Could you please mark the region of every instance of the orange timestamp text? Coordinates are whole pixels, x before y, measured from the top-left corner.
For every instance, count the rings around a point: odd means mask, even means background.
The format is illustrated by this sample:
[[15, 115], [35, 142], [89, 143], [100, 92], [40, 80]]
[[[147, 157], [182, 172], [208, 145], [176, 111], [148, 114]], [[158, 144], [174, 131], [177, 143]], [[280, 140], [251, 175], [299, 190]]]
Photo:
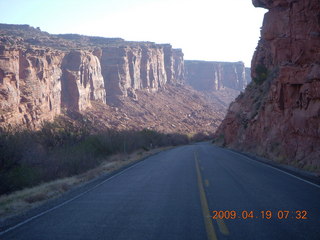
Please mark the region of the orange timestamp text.
[[243, 220], [250, 219], [280, 219], [278, 220], [287, 219], [305, 220], [309, 218], [307, 217], [308, 213], [306, 210], [296, 210], [292, 211], [286, 210], [279, 210], [275, 211], [267, 210], [260, 211], [246, 210], [241, 211], [229, 210], [216, 210], [212, 211], [212, 215], [213, 213], [212, 219], [245, 219]]

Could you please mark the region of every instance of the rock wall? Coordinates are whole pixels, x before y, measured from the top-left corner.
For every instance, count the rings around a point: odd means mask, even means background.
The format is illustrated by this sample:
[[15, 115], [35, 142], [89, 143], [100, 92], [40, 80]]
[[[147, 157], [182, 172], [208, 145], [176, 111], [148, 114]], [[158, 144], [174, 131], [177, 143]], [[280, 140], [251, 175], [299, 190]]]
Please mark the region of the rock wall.
[[167, 44], [140, 43], [140, 44], [120, 46], [114, 46], [103, 48], [102, 51], [101, 58], [102, 74], [104, 78], [108, 102], [110, 102], [121, 97], [128, 97], [126, 96], [136, 97], [134, 91], [138, 89], [143, 89], [154, 92], [163, 87], [168, 83], [173, 84], [179, 82], [183, 82], [183, 55], [182, 51], [172, 49], [171, 45]]
[[173, 49], [173, 53], [174, 77], [174, 81], [175, 79], [176, 83], [183, 84], [185, 83], [185, 66], [184, 55], [182, 51], [182, 49]]
[[99, 59], [90, 52], [82, 51], [72, 51], [66, 55], [62, 61], [62, 79], [61, 83], [62, 87], [62, 104], [69, 109], [77, 111], [82, 111], [91, 106], [91, 100], [100, 101], [106, 104], [106, 96], [104, 84], [104, 80], [101, 73], [101, 68]]
[[73, 34], [60, 36], [54, 36], [26, 25], [12, 25], [0, 24], [0, 127], [23, 125], [32, 128], [38, 128], [44, 120], [50, 121], [60, 114], [62, 108], [75, 111], [83, 111], [91, 106], [92, 101], [115, 103], [119, 98], [128, 97], [136, 98], [135, 90], [145, 90], [151, 92], [155, 92], [169, 84], [184, 83], [184, 67], [183, 54], [180, 49], [172, 49], [171, 44], [157, 44], [149, 42], [126, 42], [121, 39], [93, 38]]
[[101, 69], [99, 59], [89, 52], [83, 51], [72, 51], [69, 53], [47, 49], [28, 49], [18, 48], [8, 49], [2, 46], [0, 53], [0, 125], [7, 126], [25, 125], [32, 128], [39, 126], [44, 120], [51, 121], [56, 116], [61, 113], [61, 107], [65, 107], [72, 110], [80, 111], [84, 110], [91, 105], [91, 100], [106, 102], [106, 97], [103, 78], [101, 74]]
[[60, 64], [63, 57], [61, 53], [56, 51], [33, 49], [10, 49], [0, 46], [0, 117], [0, 124], [8, 126], [13, 125], [25, 125], [33, 127], [44, 120], [52, 120], [54, 116], [60, 113], [61, 109], [61, 88], [60, 79], [62, 72], [60, 68]]
[[226, 87], [241, 91], [244, 90], [250, 80], [250, 75], [248, 76], [248, 72], [245, 67], [243, 62], [236, 62], [232, 63], [226, 62], [197, 61], [192, 61], [188, 60], [185, 63], [185, 70], [186, 82], [196, 89], [202, 91], [214, 91], [219, 90]]
[[226, 117], [217, 133], [218, 138], [225, 144], [229, 146], [253, 152], [310, 170], [320, 170], [320, 60], [320, 6], [319, 1], [311, 0], [294, 1], [290, 0], [253, 0], [254, 6], [267, 8], [269, 11], [265, 14], [260, 40], [252, 61], [252, 76], [254, 81], [230, 108]]
[[251, 68], [247, 68], [246, 66], [245, 71], [245, 85], [244, 90], [246, 86], [252, 81], [251, 76]]

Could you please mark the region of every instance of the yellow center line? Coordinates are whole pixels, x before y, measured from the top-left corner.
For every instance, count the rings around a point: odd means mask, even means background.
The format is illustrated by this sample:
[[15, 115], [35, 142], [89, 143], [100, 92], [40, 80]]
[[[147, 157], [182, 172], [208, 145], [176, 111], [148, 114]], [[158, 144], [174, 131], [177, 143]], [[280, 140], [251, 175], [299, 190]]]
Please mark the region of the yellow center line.
[[207, 236], [208, 240], [217, 240], [217, 236], [216, 235], [215, 230], [212, 224], [210, 212], [208, 207], [208, 203], [206, 197], [203, 185], [202, 178], [199, 166], [198, 158], [197, 157], [196, 152], [194, 152], [194, 156], [196, 168], [198, 185], [202, 210]]
[[224, 219], [216, 219], [220, 232], [225, 235], [229, 235], [230, 234], [228, 229], [224, 221], [222, 220]]

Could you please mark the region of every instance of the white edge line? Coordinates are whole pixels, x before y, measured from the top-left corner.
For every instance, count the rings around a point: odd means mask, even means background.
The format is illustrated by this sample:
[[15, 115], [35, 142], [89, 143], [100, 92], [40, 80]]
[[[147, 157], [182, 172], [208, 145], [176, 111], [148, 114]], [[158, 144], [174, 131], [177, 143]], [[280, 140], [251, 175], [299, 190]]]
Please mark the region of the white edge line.
[[21, 222], [5, 230], [0, 232], [0, 236], [17, 228], [27, 223], [31, 222], [31, 221], [40, 217], [61, 207], [81, 197], [91, 191], [97, 188], [101, 185], [122, 174], [130, 169], [131, 169], [143, 163], [143, 161], [141, 161], [131, 166], [112, 176], [108, 178], [96, 185], [84, 192], [60, 204], [45, 211], [40, 213]]
[[285, 171], [268, 164], [260, 161], [259, 160], [255, 160], [244, 155], [230, 150], [228, 149], [224, 149], [235, 154], [243, 157], [250, 160], [251, 161], [257, 162], [263, 165], [276, 170], [280, 172], [284, 173], [290, 176], [300, 180], [304, 182], [308, 183], [318, 188], [320, 188], [320, 185], [314, 183], [297, 176], [294, 175]]

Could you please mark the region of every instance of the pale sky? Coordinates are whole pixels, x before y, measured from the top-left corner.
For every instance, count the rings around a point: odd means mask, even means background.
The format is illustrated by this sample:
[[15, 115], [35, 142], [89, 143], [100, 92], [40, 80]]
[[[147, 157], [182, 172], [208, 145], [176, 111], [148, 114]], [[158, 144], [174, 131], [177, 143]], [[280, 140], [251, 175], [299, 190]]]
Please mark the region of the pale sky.
[[253, 7], [251, 0], [0, 0], [1, 13], [0, 18], [0, 23], [19, 24], [28, 24], [34, 27], [39, 27], [43, 30], [53, 34], [64, 33], [72, 33], [108, 37], [119, 37], [131, 41], [150, 41], [158, 43], [170, 43], [175, 48], [182, 48], [186, 59], [191, 60], [226, 61], [244, 61], [246, 66], [250, 67], [251, 59], [259, 38], [264, 14], [266, 10]]

